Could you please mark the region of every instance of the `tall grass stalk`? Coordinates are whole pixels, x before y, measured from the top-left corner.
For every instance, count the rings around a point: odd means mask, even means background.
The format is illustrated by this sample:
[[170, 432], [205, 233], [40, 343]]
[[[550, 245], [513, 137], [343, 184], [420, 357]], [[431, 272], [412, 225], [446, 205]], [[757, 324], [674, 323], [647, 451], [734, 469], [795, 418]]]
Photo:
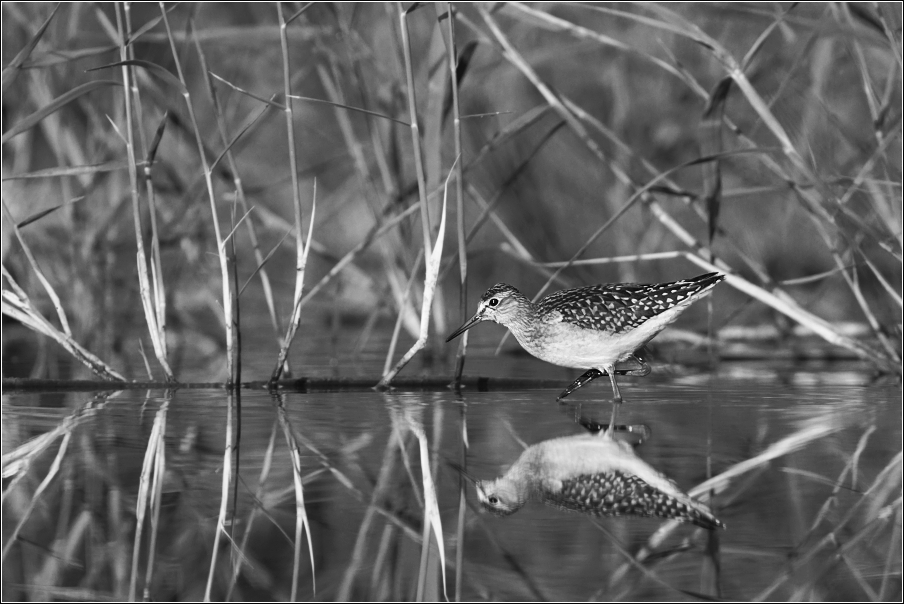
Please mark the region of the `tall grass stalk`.
[[182, 93], [190, 118], [193, 132], [204, 176], [211, 212], [212, 224], [214, 231], [221, 276], [223, 314], [225, 326], [226, 342], [226, 369], [228, 384], [234, 384], [235, 377], [233, 373], [234, 355], [234, 337], [233, 300], [230, 290], [230, 283], [227, 257], [223, 239], [221, 235], [217, 205], [213, 184], [212, 173], [205, 152], [205, 148], [192, 102], [191, 96], [184, 74], [164, 3], [159, 4], [174, 62], [182, 88]]
[[412, 267], [412, 271], [405, 287], [404, 293], [398, 303], [399, 310], [395, 324], [392, 333], [384, 362], [383, 373], [385, 376], [390, 371], [404, 318], [409, 306], [409, 302], [412, 290], [423, 256], [423, 249], [418, 254]]
[[[141, 299], [153, 349], [168, 381], [174, 381], [175, 378], [167, 358], [165, 328], [165, 308], [160, 308], [161, 303], [165, 305], [165, 294], [162, 283], [162, 270], [158, 263], [159, 253], [154, 257], [151, 271], [149, 271], [147, 255], [144, 246], [144, 235], [142, 225], [137, 163], [134, 132], [136, 128], [141, 129], [142, 123], [135, 124], [133, 114], [140, 101], [135, 95], [138, 89], [133, 81], [134, 75], [128, 63], [130, 59], [130, 47], [121, 11], [126, 11], [125, 5], [118, 3], [115, 9], [117, 35], [120, 47], [120, 59], [123, 82], [125, 117], [125, 130], [124, 141], [126, 146], [133, 213], [133, 222], [136, 238], [137, 251], [136, 256]], [[148, 180], [149, 195], [154, 192]], [[153, 240], [156, 240], [156, 228], [152, 232]], [[150, 171], [152, 167], [146, 165], [145, 170]], [[151, 206], [152, 215], [155, 208]]]
[[[192, 26], [193, 38], [204, 76], [203, 78], [212, 104], [221, 141], [225, 148], [223, 152], [233, 178], [235, 193], [244, 213], [248, 214], [251, 210], [246, 196], [244, 182], [232, 147], [240, 136], [244, 135], [264, 114], [269, 107], [267, 104], [263, 105], [255, 118], [230, 141], [227, 127], [219, 97], [214, 86], [213, 77], [208, 68], [207, 60], [196, 31]], [[247, 232], [258, 269], [262, 289], [271, 323], [278, 346], [282, 347], [284, 342], [280, 329], [270, 278], [265, 266], [266, 262], [261, 251], [258, 235], [253, 220], [249, 219], [245, 223]], [[211, 167], [216, 167], [217, 161]]]
[[[271, 384], [278, 380], [287, 364], [288, 353], [300, 324], [303, 295], [303, 288], [308, 257], [313, 240], [313, 231], [316, 208], [316, 180], [314, 184], [311, 215], [307, 238], [307, 245], [304, 244], [302, 236], [302, 225], [300, 221], [295, 226], [296, 235], [296, 279], [295, 296], [293, 300], [293, 310], [290, 316], [287, 332], [278, 356], [277, 363], [271, 375]], [[296, 218], [301, 219], [301, 212], [299, 204], [296, 204], [297, 209]]]
[[145, 452], [140, 476], [136, 507], [135, 535], [133, 541], [131, 568], [128, 597], [129, 601], [136, 601], [139, 561], [141, 557], [143, 535], [148, 507], [150, 502], [152, 519], [151, 526], [151, 543], [147, 549], [146, 573], [143, 600], [148, 601], [152, 574], [159, 516], [160, 496], [162, 488], [163, 467], [165, 463], [164, 440], [168, 404], [164, 403], [156, 414]]
[[297, 162], [293, 103], [291, 93], [291, 85], [287, 29], [288, 25], [284, 17], [282, 3], [276, 3], [276, 9], [279, 22], [280, 42], [285, 103], [286, 128], [288, 143], [290, 173], [292, 185], [296, 240], [296, 270], [295, 289], [293, 299], [293, 310], [290, 316], [289, 323], [276, 366], [273, 371], [271, 381], [275, 382], [281, 375], [296, 330], [300, 322], [300, 302], [302, 295], [306, 262], [314, 222], [312, 217], [309, 227], [309, 242], [307, 248], [304, 243], [302, 225], [302, 211]]
[[[396, 432], [406, 431], [413, 434], [418, 444], [423, 495], [423, 513], [421, 553], [415, 600], [423, 602], [426, 587], [429, 557], [431, 544], [430, 535], [434, 535], [438, 548], [444, 597], [448, 602], [445, 574], [445, 557], [442, 527], [430, 459], [429, 443], [419, 416], [420, 409], [406, 406], [393, 416], [393, 427]], [[413, 476], [409, 476], [415, 484]], [[400, 445], [404, 442], [399, 438]]]
[[227, 391], [227, 414], [225, 426], [225, 443], [223, 455], [222, 475], [219, 510], [215, 530], [215, 535], [211, 550], [211, 560], [203, 597], [203, 601], [210, 602], [218, 559], [220, 555], [220, 541], [224, 535], [232, 547], [233, 539], [226, 533], [226, 521], [231, 483], [233, 476], [233, 459], [234, 455], [233, 442], [233, 423], [236, 389], [232, 388]]
[[372, 569], [370, 585], [370, 592], [376, 600], [385, 601], [402, 597], [390, 591], [390, 582], [396, 574], [391, 563], [390, 552], [391, 547], [396, 541], [396, 531], [392, 525], [385, 525], [382, 533]]
[[402, 51], [404, 58], [413, 152], [417, 178], [423, 236], [423, 248], [425, 260], [425, 277], [420, 326], [418, 337], [414, 344], [391, 371], [385, 372], [376, 388], [387, 388], [395, 376], [426, 343], [428, 333], [429, 321], [437, 280], [439, 265], [443, 246], [446, 215], [446, 203], [444, 198], [441, 219], [435, 247], [431, 242], [429, 211], [418, 121], [411, 52], [407, 21], [409, 13], [417, 8], [417, 3], [404, 11], [401, 3], [397, 3], [400, 25]]
[[[443, 597], [449, 602], [446, 578], [445, 547], [437, 494], [434, 477], [438, 475], [439, 454], [444, 417], [443, 406], [436, 406], [433, 410], [433, 442], [429, 442], [420, 419], [420, 414], [416, 415], [411, 407], [405, 407], [406, 416], [412, 425], [411, 429], [418, 441], [420, 452], [420, 460], [424, 499], [424, 528], [421, 561], [418, 580], [417, 601], [423, 601], [425, 594], [429, 600], [438, 600], [438, 595], [435, 586], [436, 561], [435, 550], [439, 555], [439, 571], [442, 577]], [[437, 546], [437, 551], [430, 547], [430, 535], [431, 531], [434, 535]]]
[[417, 3], [411, 5], [408, 9], [404, 9], [401, 2], [396, 3], [399, 19], [402, 52], [404, 59], [406, 85], [413, 153], [418, 191], [421, 208], [421, 221], [423, 233], [424, 254], [428, 257], [428, 250], [432, 249], [430, 218], [426, 187], [426, 177], [421, 146], [421, 138], [418, 120], [415, 87], [408, 26], [408, 15], [419, 7]]
[[[157, 220], [158, 212], [153, 176], [153, 169], [157, 151], [167, 123], [169, 112], [165, 111], [150, 145], [148, 145], [143, 125], [144, 119], [140, 88], [134, 71], [130, 70], [131, 77], [130, 82], [132, 89], [129, 98], [135, 104], [135, 118], [142, 150], [145, 156], [142, 168], [144, 173], [148, 203], [151, 244], [151, 275], [153, 309], [157, 331], [156, 336], [163, 358], [161, 362], [167, 382], [175, 380], [172, 370], [169, 366], [166, 327], [166, 297]], [[132, 40], [133, 35], [130, 3], [123, 3], [127, 39]], [[134, 43], [126, 46], [127, 60], [135, 62]], [[135, 161], [136, 157], [131, 157], [129, 161]]]
[[290, 600], [297, 601], [297, 594], [301, 557], [302, 542], [305, 530], [307, 532], [311, 569], [312, 591], [316, 596], [316, 587], [313, 544], [308, 517], [305, 506], [300, 450], [285, 407], [284, 401], [280, 398], [280, 403], [277, 409], [277, 415], [284, 434], [292, 462], [293, 480], [295, 488], [295, 507], [296, 517], [294, 543], [294, 551], [292, 581]]
[[[367, 536], [371, 529], [378, 512], [380, 500], [385, 498], [392, 485], [392, 481], [397, 470], [397, 460], [398, 448], [401, 444], [401, 434], [399, 430], [394, 429], [390, 431], [388, 440], [384, 449], [379, 472], [363, 517], [358, 526], [354, 544], [351, 551], [350, 561], [345, 567], [336, 600], [349, 601], [353, 596], [354, 581], [365, 562]], [[375, 571], [383, 567], [378, 561], [375, 565]]]
[[166, 471], [166, 455], [165, 446], [166, 420], [165, 413], [169, 406], [170, 399], [172, 395], [170, 390], [161, 408], [164, 412], [163, 424], [157, 435], [158, 441], [156, 448], [156, 457], [154, 471], [154, 478], [151, 491], [153, 498], [151, 502], [151, 531], [148, 549], [148, 556], [143, 599], [148, 602], [151, 598], [150, 591], [154, 572], [158, 537], [160, 533], [160, 518], [163, 488]]
[[465, 546], [464, 537], [467, 508], [466, 486], [467, 482], [464, 474], [468, 471], [467, 462], [469, 447], [469, 443], [467, 423], [467, 404], [462, 400], [459, 405], [460, 415], [460, 435], [461, 447], [459, 461], [462, 471], [459, 475], [459, 482], [458, 486], [459, 496], [456, 535], [455, 570], [455, 601], [462, 601], [463, 573]]
[[[446, 182], [441, 212], [441, 216], [437, 238], [432, 251], [428, 256], [429, 240], [425, 242], [424, 252], [425, 256], [425, 280], [420, 323], [420, 332], [417, 340], [409, 350], [396, 365], [393, 369], [385, 373], [376, 387], [384, 389], [389, 387], [393, 378], [404, 368], [414, 355], [423, 348], [427, 340], [430, 314], [437, 281], [443, 247], [446, 221], [446, 196], [448, 189], [448, 180], [452, 175], [451, 170]], [[423, 213], [426, 209], [426, 204], [422, 202], [421, 207]]]
[[[447, 28], [445, 37], [451, 87], [453, 135], [455, 147], [456, 165], [456, 229], [458, 248], [460, 285], [459, 308], [460, 319], [462, 324], [467, 320], [467, 260], [465, 234], [464, 186], [463, 167], [466, 161], [463, 155], [459, 90], [458, 52], [455, 35], [455, 19], [451, 2], [445, 2], [445, 17]], [[461, 339], [457, 353], [452, 385], [454, 389], [459, 390], [461, 386], [461, 378], [466, 357], [468, 337], [467, 331]], [[456, 587], [456, 598], [459, 591]]]
[[263, 461], [254, 498], [254, 503], [244, 524], [245, 528], [241, 542], [238, 546], [238, 554], [234, 559], [233, 569], [224, 600], [230, 601], [239, 575], [245, 562], [245, 556], [256, 518], [263, 506], [263, 499], [265, 492], [265, 488], [273, 463], [273, 457], [279, 420], [274, 418], [266, 450], [263, 457]]
[[892, 518], [892, 532], [889, 540], [886, 558], [879, 591], [879, 601], [889, 601], [891, 596], [890, 591], [893, 589], [901, 589], [893, 586], [894, 581], [893, 577], [900, 576], [900, 554], [901, 550], [900, 545], [902, 541], [902, 506], [898, 505], [894, 511]]

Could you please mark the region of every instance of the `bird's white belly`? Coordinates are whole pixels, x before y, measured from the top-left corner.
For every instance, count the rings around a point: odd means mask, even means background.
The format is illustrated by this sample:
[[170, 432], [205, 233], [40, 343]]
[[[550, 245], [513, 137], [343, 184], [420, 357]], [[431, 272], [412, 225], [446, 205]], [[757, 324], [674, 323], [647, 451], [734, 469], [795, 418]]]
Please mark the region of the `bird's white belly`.
[[636, 477], [663, 492], [686, 501], [687, 499], [670, 480], [636, 456], [630, 446], [604, 435], [583, 435], [552, 439], [538, 444], [538, 455], [543, 462], [540, 466], [543, 471], [536, 472], [545, 483], [545, 487], [554, 492], [561, 488], [561, 481], [579, 476], [619, 472]]
[[566, 322], [547, 324], [541, 327], [535, 337], [527, 341], [519, 341], [528, 352], [545, 361], [562, 366], [581, 369], [601, 369], [626, 359], [674, 320], [692, 300], [688, 300], [648, 320], [636, 328], [620, 333], [581, 328]]
[[[626, 344], [624, 335], [619, 335], [560, 324], [552, 335], [531, 346], [525, 346], [532, 354], [545, 361], [562, 366], [581, 369], [600, 368], [616, 363]], [[633, 347], [628, 353], [633, 352]]]

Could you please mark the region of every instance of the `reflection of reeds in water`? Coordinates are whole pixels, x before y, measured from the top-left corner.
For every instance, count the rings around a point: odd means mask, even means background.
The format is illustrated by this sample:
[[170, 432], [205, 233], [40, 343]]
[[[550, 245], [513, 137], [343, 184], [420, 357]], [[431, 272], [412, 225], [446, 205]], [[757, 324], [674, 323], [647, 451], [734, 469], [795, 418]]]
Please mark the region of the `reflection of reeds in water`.
[[[395, 345], [413, 341], [406, 359], [436, 341], [428, 325], [466, 320], [468, 274], [477, 289], [505, 278], [533, 292], [546, 282], [667, 281], [676, 276], [656, 263], [677, 258], [723, 274], [740, 295], [718, 293], [711, 325], [776, 323], [781, 334], [795, 322], [883, 370], [900, 371], [901, 253], [900, 127], [900, 14], [883, 5], [794, 6], [773, 15], [755, 7], [559, 7], [546, 11], [520, 4], [495, 7], [449, 6], [334, 5], [270, 6], [139, 5], [34, 5], [3, 3], [4, 40], [16, 54], [3, 69], [3, 315], [56, 342], [103, 380], [151, 377], [237, 381], [236, 355], [266, 355], [283, 372], [294, 334], [317, 328], [320, 311], [366, 315], [366, 324], [397, 317], [401, 334], [390, 350], [383, 384], [392, 381]], [[23, 583], [52, 575], [33, 596], [127, 595], [152, 580], [153, 566], [125, 567], [137, 532], [113, 481], [105, 482], [110, 507], [109, 585], [90, 572], [82, 584], [64, 581], [55, 565], [70, 567], [93, 521], [62, 497], [52, 503], [65, 508], [43, 569], [23, 568]], [[60, 441], [48, 473], [31, 484], [35, 467], [3, 459], [13, 478], [4, 492], [5, 509], [21, 531], [71, 461], [73, 418], [47, 434], [23, 460], [44, 459]], [[160, 530], [160, 492], [168, 472], [161, 435], [148, 445], [142, 496], [153, 536]], [[394, 515], [398, 534], [383, 539], [369, 593], [404, 597], [388, 561], [400, 535], [424, 539]], [[224, 529], [229, 477], [221, 485], [220, 526], [206, 525], [199, 543], [177, 542], [198, 576], [216, 573], [206, 548]], [[863, 504], [841, 527], [865, 517], [849, 548], [856, 549], [890, 517], [900, 539], [900, 506]], [[849, 570], [869, 597], [886, 598], [894, 588], [895, 559], [889, 552], [878, 588], [855, 567]], [[80, 377], [85, 372], [54, 361], [42, 342], [39, 377]], [[447, 319], [448, 272], [458, 270], [460, 316]], [[885, 495], [900, 464], [899, 455], [870, 493]], [[839, 323], [852, 320], [866, 324], [866, 337], [850, 337]], [[447, 213], [455, 211], [456, 245], [442, 239]], [[268, 329], [258, 329], [251, 308], [266, 308]], [[215, 568], [248, 573], [239, 556]], [[241, 308], [246, 340], [239, 351], [236, 323]], [[460, 380], [465, 358], [464, 339], [453, 374]], [[155, 555], [180, 557], [157, 541]], [[11, 537], [4, 546], [4, 565], [17, 542]], [[294, 232], [295, 255], [281, 248]], [[815, 561], [827, 545], [824, 539], [813, 546]], [[183, 594], [203, 594], [192, 581]], [[371, 330], [354, 345], [362, 350]]]
[[[59, 425], [35, 440], [26, 441], [3, 456], [5, 531], [3, 549], [4, 588], [7, 599], [72, 598], [99, 600], [200, 598], [207, 589], [211, 599], [287, 599], [307, 593], [323, 599], [411, 599], [419, 589], [427, 600], [442, 598], [440, 573], [457, 579], [462, 599], [481, 595], [530, 593], [541, 599], [562, 599], [545, 569], [557, 568], [555, 575], [581, 574], [585, 588], [607, 598], [638, 599], [651, 588], [686, 591], [689, 568], [717, 569], [705, 595], [738, 598], [783, 599], [830, 589], [877, 600], [894, 599], [896, 570], [900, 562], [900, 454], [884, 465], [867, 462], [888, 445], [877, 442], [877, 427], [858, 428], [853, 414], [823, 416], [799, 422], [795, 431], [755, 444], [749, 458], [720, 467], [716, 475], [689, 491], [692, 497], [710, 497], [729, 527], [708, 544], [677, 530], [678, 522], [617, 518], [597, 520], [535, 508], [497, 521], [475, 511], [464, 513], [455, 539], [450, 524], [458, 495], [453, 472], [437, 472], [437, 460], [462, 446], [462, 431], [442, 428], [464, 421], [445, 412], [439, 396], [430, 407], [417, 395], [388, 396], [373, 417], [385, 424], [348, 442], [325, 430], [330, 423], [304, 421], [312, 409], [290, 411], [302, 397], [258, 398], [256, 420], [244, 439], [245, 460], [237, 498], [219, 496], [230, 467], [215, 447], [221, 436], [190, 396], [98, 399], [62, 418], [58, 411], [48, 418]], [[583, 569], [559, 565], [583, 546], [568, 540], [594, 534], [607, 548], [606, 572], [591, 580]], [[4, 413], [6, 430], [25, 422], [33, 411]], [[468, 455], [498, 454], [497, 443], [484, 438]], [[629, 453], [626, 462], [637, 474], [658, 473]], [[547, 442], [601, 442], [607, 437], [580, 435]], [[213, 574], [208, 574], [215, 534], [222, 533]], [[544, 523], [557, 519], [570, 519], [554, 525], [563, 532], [550, 533]], [[769, 538], [752, 539], [745, 532], [756, 528]], [[738, 585], [739, 567], [749, 579]], [[228, 409], [225, 399], [210, 411]], [[574, 455], [560, 460], [573, 465]]]

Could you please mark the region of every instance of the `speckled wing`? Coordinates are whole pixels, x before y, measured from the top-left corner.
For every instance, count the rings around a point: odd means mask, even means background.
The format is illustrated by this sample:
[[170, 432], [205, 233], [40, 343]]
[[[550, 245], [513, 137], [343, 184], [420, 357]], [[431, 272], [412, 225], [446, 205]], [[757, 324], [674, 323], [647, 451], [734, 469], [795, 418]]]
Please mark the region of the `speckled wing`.
[[693, 279], [659, 284], [623, 284], [597, 285], [559, 291], [537, 302], [537, 313], [542, 317], [558, 313], [562, 320], [582, 328], [618, 333], [635, 328], [652, 318], [672, 308], [721, 281], [725, 277], [717, 273], [710, 273]]
[[605, 473], [581, 475], [562, 481], [562, 488], [556, 493], [549, 492], [543, 493], [544, 502], [552, 506], [597, 516], [615, 516], [632, 515], [637, 516], [670, 518], [692, 523], [703, 528], [712, 529], [723, 527], [722, 523], [706, 510], [702, 504], [688, 503], [655, 488], [635, 476], [614, 471]]

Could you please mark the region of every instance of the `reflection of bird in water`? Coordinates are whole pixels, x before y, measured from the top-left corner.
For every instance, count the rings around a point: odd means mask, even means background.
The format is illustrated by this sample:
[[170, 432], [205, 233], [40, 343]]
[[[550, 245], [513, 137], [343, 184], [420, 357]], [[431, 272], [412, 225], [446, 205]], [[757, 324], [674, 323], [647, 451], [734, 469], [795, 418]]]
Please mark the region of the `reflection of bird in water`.
[[[723, 279], [724, 275], [709, 273], [687, 280], [656, 284], [619, 284], [597, 285], [559, 291], [533, 303], [512, 286], [502, 283], [493, 286], [483, 294], [475, 315], [447, 338], [447, 342], [482, 321], [494, 321], [508, 328], [525, 350], [537, 358], [557, 365], [588, 370], [559, 395], [560, 400], [590, 381], [603, 375], [609, 375], [616, 405], [622, 400], [615, 378], [615, 365], [621, 361], [632, 360], [640, 365], [639, 369], [617, 371], [626, 375], [644, 376], [650, 372], [650, 366], [635, 353], [682, 313], [691, 303], [700, 298]], [[615, 425], [617, 406], [613, 410], [611, 426]]]
[[614, 516], [629, 515], [678, 519], [708, 529], [725, 528], [707, 507], [680, 491], [674, 483], [635, 455], [631, 446], [606, 434], [600, 435], [582, 435], [552, 439], [530, 446], [502, 477], [492, 480], [474, 480], [481, 507], [501, 517], [517, 511], [530, 499], [539, 499], [551, 506], [598, 516]]

